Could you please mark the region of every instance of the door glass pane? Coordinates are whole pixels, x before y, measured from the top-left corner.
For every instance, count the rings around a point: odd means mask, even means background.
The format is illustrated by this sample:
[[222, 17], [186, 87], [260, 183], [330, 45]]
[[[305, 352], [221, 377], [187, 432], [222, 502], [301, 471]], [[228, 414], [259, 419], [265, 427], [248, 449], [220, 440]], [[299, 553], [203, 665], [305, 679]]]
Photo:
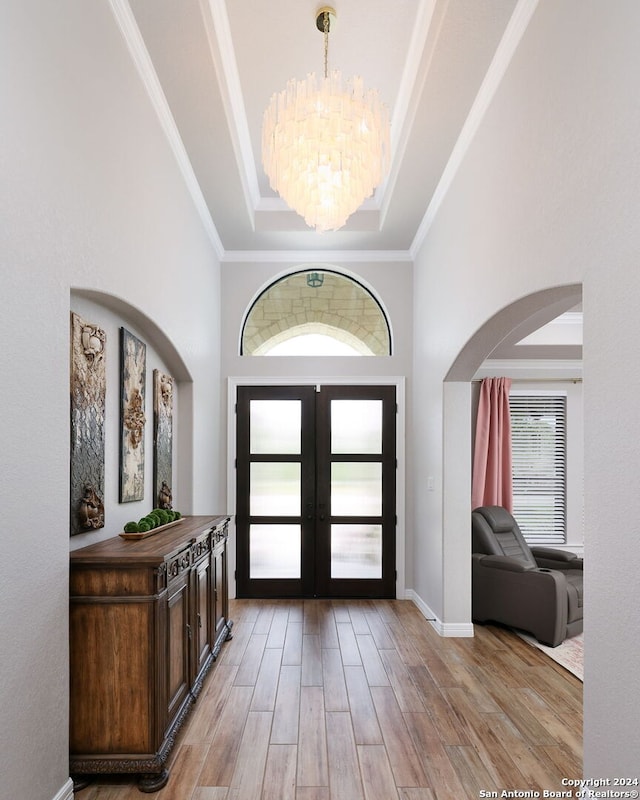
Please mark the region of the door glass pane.
[[301, 516], [301, 464], [294, 462], [255, 462], [250, 464], [250, 508], [249, 512], [251, 516]]
[[301, 525], [272, 524], [264, 525], [251, 525], [249, 533], [250, 537], [249, 557], [250, 561], [250, 579], [299, 579], [301, 575]]
[[382, 525], [331, 525], [331, 578], [380, 579], [382, 575]]
[[382, 516], [382, 464], [378, 462], [333, 462], [331, 466], [331, 516]]
[[352, 453], [377, 454], [382, 453], [382, 400], [331, 400], [331, 453], [336, 454]]
[[301, 400], [250, 400], [250, 454], [299, 454], [301, 450]]

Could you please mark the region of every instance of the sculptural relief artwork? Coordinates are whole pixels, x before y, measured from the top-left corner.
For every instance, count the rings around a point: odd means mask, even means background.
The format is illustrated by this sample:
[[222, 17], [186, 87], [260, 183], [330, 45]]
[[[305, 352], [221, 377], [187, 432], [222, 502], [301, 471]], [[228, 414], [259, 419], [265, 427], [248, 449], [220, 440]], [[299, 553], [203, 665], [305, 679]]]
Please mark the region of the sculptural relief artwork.
[[120, 332], [121, 399], [120, 406], [121, 431], [120, 444], [120, 488], [119, 499], [120, 503], [136, 501], [144, 499], [144, 483], [145, 449], [144, 433], [146, 420], [145, 411], [146, 367], [146, 345], [122, 326]]
[[174, 382], [172, 377], [156, 369], [153, 373], [154, 399], [154, 503], [160, 508], [170, 509], [172, 505], [172, 451]]
[[70, 413], [71, 430], [70, 453], [70, 534], [73, 535], [105, 527], [104, 504], [105, 462], [106, 334], [102, 329], [72, 312], [71, 317]]

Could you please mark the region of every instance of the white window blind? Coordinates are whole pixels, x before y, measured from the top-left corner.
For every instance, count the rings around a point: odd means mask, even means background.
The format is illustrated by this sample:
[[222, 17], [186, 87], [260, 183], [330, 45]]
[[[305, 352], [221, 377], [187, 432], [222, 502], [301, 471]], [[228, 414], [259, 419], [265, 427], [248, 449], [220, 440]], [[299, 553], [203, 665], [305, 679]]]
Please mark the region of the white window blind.
[[513, 513], [528, 544], [564, 544], [566, 540], [566, 397], [562, 395], [512, 393], [509, 400], [511, 421], [513, 476]]

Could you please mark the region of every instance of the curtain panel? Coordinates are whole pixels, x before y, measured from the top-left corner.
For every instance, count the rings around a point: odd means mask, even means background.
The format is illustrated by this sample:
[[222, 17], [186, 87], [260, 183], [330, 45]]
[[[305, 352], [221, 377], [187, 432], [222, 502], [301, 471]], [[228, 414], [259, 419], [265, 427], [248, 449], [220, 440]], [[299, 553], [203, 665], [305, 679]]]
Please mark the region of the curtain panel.
[[487, 505], [496, 505], [504, 507], [509, 511], [513, 511], [511, 433], [509, 402], [509, 393], [511, 386], [511, 378], [485, 378], [481, 384], [476, 426], [472, 487], [472, 508]]

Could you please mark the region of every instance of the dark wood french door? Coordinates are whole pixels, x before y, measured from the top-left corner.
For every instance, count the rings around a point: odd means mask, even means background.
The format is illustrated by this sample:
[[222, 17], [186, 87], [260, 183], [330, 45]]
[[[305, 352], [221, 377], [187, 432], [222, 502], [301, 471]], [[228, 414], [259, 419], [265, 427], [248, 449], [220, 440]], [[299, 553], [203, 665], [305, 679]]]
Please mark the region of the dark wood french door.
[[239, 386], [237, 398], [237, 500], [236, 509], [237, 565], [236, 580], [238, 597], [366, 597], [391, 598], [395, 596], [396, 466], [396, 402], [394, 386]]

